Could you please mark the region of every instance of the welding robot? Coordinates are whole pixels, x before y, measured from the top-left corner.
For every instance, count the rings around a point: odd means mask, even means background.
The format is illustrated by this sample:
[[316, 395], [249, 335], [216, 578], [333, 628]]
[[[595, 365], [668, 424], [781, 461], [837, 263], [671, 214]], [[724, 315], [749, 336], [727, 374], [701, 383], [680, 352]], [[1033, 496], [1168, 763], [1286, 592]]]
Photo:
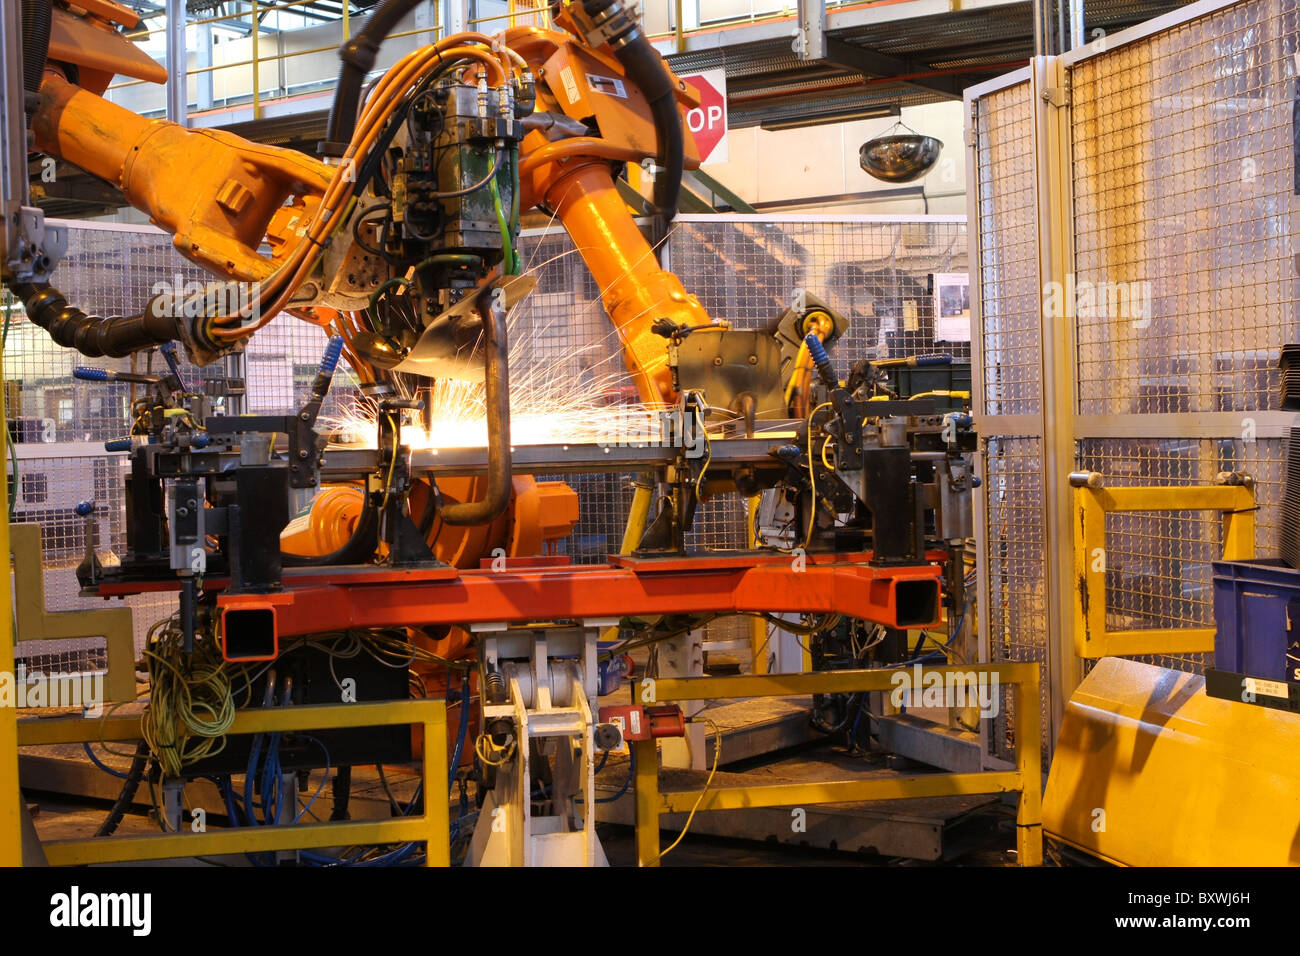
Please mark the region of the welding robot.
[[[166, 73], [122, 35], [138, 19], [112, 0], [27, 0], [5, 6], [5, 284], [53, 340], [91, 359], [157, 351], [164, 359], [150, 375], [82, 366], [76, 378], [135, 384], [126, 451], [126, 551], [112, 567], [99, 561], [87, 504], [88, 550], [78, 574], [84, 592], [109, 597], [167, 588], [179, 591], [179, 612], [153, 629], [146, 651], [154, 693], [142, 721], [141, 751], [178, 814], [182, 783], [202, 773], [221, 780], [233, 822], [294, 804], [295, 770], [334, 767], [410, 760], [411, 735], [345, 732], [300, 740], [284, 734], [272, 766], [265, 741], [225, 739], [221, 723], [168, 709], [166, 700], [206, 700], [213, 712], [338, 700], [339, 675], [355, 676], [367, 700], [440, 693], [461, 706], [448, 731], [452, 773], [474, 777], [483, 804], [467, 857], [472, 864], [604, 863], [594, 828], [594, 764], [640, 722], [662, 736], [683, 735], [687, 718], [674, 708], [603, 717], [597, 700], [608, 632], [644, 646], [730, 613], [757, 615], [812, 636], [819, 666], [865, 666], [912, 653], [898, 636], [962, 616], [975, 435], [968, 414], [889, 392], [877, 363], [837, 371], [830, 356], [849, 319], [806, 292], [758, 332], [715, 321], [654, 254], [676, 207], [683, 169], [699, 163], [682, 115], [699, 97], [665, 65], [622, 0], [562, 0], [550, 9], [555, 29], [513, 28], [495, 37], [463, 32], [416, 49], [371, 80], [380, 45], [415, 0], [384, 0], [340, 51], [341, 73], [318, 157], [139, 116], [102, 96], [115, 75], [162, 83]], [[537, 208], [561, 221], [595, 280], [641, 402], [677, 426], [646, 447], [511, 445], [508, 317], [536, 283], [520, 269], [519, 219]], [[215, 276], [203, 292], [158, 295], [127, 316], [88, 315], [52, 284], [68, 236], [25, 203], [28, 147], [105, 179], [172, 238], [177, 251]], [[179, 350], [197, 367], [236, 360], [252, 335], [283, 314], [321, 328], [322, 362], [304, 404], [277, 415], [241, 415], [235, 398], [186, 381]], [[621, 555], [598, 567], [570, 567], [541, 553], [572, 530], [578, 502], [570, 487], [524, 474], [640, 473]], [[413, 448], [402, 432], [419, 421], [426, 384], [446, 377], [482, 383], [487, 414], [487, 448]], [[721, 493], [766, 502], [766, 524], [783, 531], [740, 552], [692, 552], [686, 547], [700, 501]], [[375, 423], [371, 447], [336, 445], [317, 421], [339, 361], [349, 363]], [[626, 162], [654, 173], [649, 240], [615, 187]], [[829, 726], [863, 700], [820, 699]]]

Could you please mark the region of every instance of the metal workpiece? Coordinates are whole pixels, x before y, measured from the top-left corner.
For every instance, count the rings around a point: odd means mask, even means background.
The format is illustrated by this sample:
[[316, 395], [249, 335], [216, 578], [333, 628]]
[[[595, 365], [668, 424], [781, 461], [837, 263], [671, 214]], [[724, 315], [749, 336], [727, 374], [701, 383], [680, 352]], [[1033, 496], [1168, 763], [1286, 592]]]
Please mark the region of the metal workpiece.
[[285, 575], [283, 592], [272, 595], [220, 593], [215, 604], [225, 612], [275, 607], [277, 634], [287, 636], [333, 631], [343, 627], [391, 627], [419, 621], [425, 626], [466, 626], [483, 622], [528, 622], [604, 618], [616, 607], [620, 616], [744, 612], [838, 613], [899, 628], [933, 626], [939, 622], [941, 567], [933, 563], [874, 567], [861, 555], [855, 560], [808, 561], [803, 567], [778, 552], [714, 558], [706, 556], [648, 559], [623, 566], [523, 567], [504, 571], [451, 569], [443, 567], [399, 569], [320, 569], [308, 575]]
[[485, 401], [488, 437], [488, 485], [485, 495], [481, 500], [444, 505], [437, 514], [446, 525], [478, 525], [497, 519], [507, 508], [511, 497], [513, 466], [512, 462], [509, 357], [506, 292], [490, 284], [476, 296], [483, 319], [483, 340], [482, 359], [485, 369]]

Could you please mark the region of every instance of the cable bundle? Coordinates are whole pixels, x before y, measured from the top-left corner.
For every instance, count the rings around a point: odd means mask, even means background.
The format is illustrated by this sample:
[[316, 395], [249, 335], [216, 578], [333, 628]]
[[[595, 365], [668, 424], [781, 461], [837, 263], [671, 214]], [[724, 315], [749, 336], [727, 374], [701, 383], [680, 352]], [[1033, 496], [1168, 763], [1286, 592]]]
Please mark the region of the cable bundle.
[[461, 66], [480, 65], [492, 86], [505, 85], [515, 77], [514, 66], [526, 70], [526, 63], [517, 53], [497, 44], [484, 34], [467, 32], [458, 34], [406, 54], [378, 82], [363, 108], [352, 138], [312, 218], [277, 270], [241, 310], [211, 319], [206, 332], [215, 340], [229, 343], [252, 334], [266, 324], [287, 306], [290, 297], [315, 267], [326, 246], [349, 218], [353, 203], [367, 181], [366, 171], [376, 153], [382, 152], [385, 131], [405, 101], [430, 75]]
[[213, 638], [195, 642], [193, 654], [186, 655], [178, 616], [174, 615], [153, 625], [148, 634], [144, 654], [149, 676], [150, 700], [142, 716], [142, 734], [166, 777], [179, 776], [184, 767], [221, 752], [225, 745], [224, 737], [235, 720], [235, 709], [231, 681], [231, 669], [220, 655], [218, 641]]

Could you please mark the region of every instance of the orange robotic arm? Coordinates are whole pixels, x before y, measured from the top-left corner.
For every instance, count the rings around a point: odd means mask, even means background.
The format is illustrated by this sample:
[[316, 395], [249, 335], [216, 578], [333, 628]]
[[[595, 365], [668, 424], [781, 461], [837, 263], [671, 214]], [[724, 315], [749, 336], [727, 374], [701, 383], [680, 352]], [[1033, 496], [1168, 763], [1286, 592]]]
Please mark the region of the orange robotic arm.
[[[87, 14], [80, 18], [59, 6], [54, 6], [49, 57], [31, 127], [37, 148], [118, 186], [131, 205], [147, 213], [153, 223], [172, 234], [178, 252], [218, 276], [246, 281], [262, 281], [275, 270], [294, 233], [312, 216], [334, 173], [328, 166], [297, 151], [257, 144], [219, 130], [189, 130], [172, 122], [146, 119], [99, 96], [116, 73], [161, 83], [166, 72], [111, 26], [115, 23], [131, 28], [139, 22], [134, 12], [109, 0], [86, 3]], [[264, 240], [272, 247], [269, 259], [257, 251]]]
[[[652, 405], [673, 397], [665, 340], [651, 331], [652, 322], [663, 317], [688, 327], [711, 323], [708, 313], [673, 273], [661, 269], [651, 247], [615, 187], [611, 161], [640, 162], [657, 156], [656, 136], [645, 95], [627, 81], [624, 68], [615, 57], [565, 33], [518, 27], [504, 33], [505, 42], [528, 60], [539, 80], [537, 109], [559, 113], [598, 127], [601, 136], [549, 140], [546, 131], [534, 130], [524, 139], [520, 167], [523, 208], [541, 205], [556, 212], [601, 290], [603, 305], [619, 333], [625, 360], [643, 401]], [[663, 66], [682, 105], [699, 105], [695, 92]], [[685, 166], [695, 168], [700, 161], [692, 138], [685, 136]], [[580, 30], [567, 9], [556, 18], [574, 34]]]
[[[218, 130], [192, 130], [164, 121], [146, 119], [99, 96], [115, 73], [157, 81], [163, 71], [111, 26], [136, 24], [135, 14], [110, 0], [92, 0], [78, 16], [56, 5], [50, 55], [32, 127], [37, 146], [121, 187], [129, 202], [174, 236], [177, 251], [220, 277], [259, 283], [280, 272], [303, 278], [303, 235], [338, 193], [338, 169], [296, 151], [256, 144]], [[662, 121], [665, 98], [680, 129], [679, 104], [694, 105], [694, 91], [675, 78], [648, 44], [639, 42], [639, 66], [660, 92], [648, 96], [630, 77], [611, 45], [590, 43], [591, 20], [579, 6], [561, 8], [555, 18], [568, 32], [516, 28], [503, 34], [505, 45], [530, 65], [539, 79], [537, 109], [580, 121], [598, 135], [551, 139], [555, 129], [532, 129], [522, 142], [519, 169], [522, 208], [541, 205], [555, 210], [600, 287], [604, 305], [620, 335], [627, 364], [643, 400], [654, 404], [672, 398], [666, 344], [650, 327], [663, 317], [685, 326], [708, 324], [709, 316], [675, 276], [659, 267], [653, 252], [615, 188], [611, 160], [637, 162], [657, 156], [656, 116]], [[699, 165], [693, 141], [681, 130], [685, 166]], [[296, 282], [287, 281], [273, 305], [282, 307]], [[477, 53], [483, 70], [497, 70], [496, 62]], [[257, 326], [216, 332], [218, 340]], [[400, 74], [409, 57], [389, 72]]]

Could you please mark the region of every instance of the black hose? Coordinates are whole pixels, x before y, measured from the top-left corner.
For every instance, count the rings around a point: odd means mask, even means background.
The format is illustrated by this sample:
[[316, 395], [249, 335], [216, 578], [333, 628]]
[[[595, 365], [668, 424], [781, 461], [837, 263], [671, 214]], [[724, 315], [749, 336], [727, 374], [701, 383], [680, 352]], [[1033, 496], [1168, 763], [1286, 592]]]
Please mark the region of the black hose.
[[333, 808], [329, 818], [331, 822], [349, 819], [350, 790], [352, 774], [352, 767], [348, 765], [342, 765], [338, 769], [332, 783]]
[[[675, 217], [684, 169], [684, 136], [676, 99], [676, 91], [663, 59], [636, 25], [635, 19], [627, 18], [628, 25], [610, 39], [614, 54], [626, 72], [628, 80], [642, 92], [649, 106], [654, 123], [659, 151], [657, 159], [662, 169], [655, 177], [654, 200], [659, 215], [668, 221]], [[620, 0], [584, 0], [583, 10], [595, 20]]]
[[21, 11], [23, 83], [27, 101], [34, 104], [40, 88], [48, 56], [52, 22], [52, 0], [22, 0]]
[[355, 129], [363, 84], [366, 76], [374, 67], [381, 44], [401, 19], [418, 5], [421, 0], [383, 0], [358, 33], [340, 47], [339, 54], [342, 64], [328, 121], [325, 147], [341, 151], [350, 141]]
[[123, 357], [137, 351], [175, 340], [179, 336], [178, 321], [163, 310], [153, 308], [155, 300], [140, 314], [132, 316], [104, 317], [91, 315], [69, 304], [61, 292], [47, 285], [14, 283], [10, 290], [22, 301], [29, 320], [46, 330], [57, 344], [75, 349], [89, 357]]
[[133, 803], [134, 799], [144, 775], [150, 752], [147, 743], [142, 740], [137, 745], [136, 751], [121, 790], [107, 817], [95, 833], [95, 837], [106, 837], [112, 835]]
[[379, 511], [371, 502], [368, 495], [366, 502], [356, 527], [348, 541], [337, 550], [329, 554], [317, 556], [307, 556], [281, 552], [281, 558], [283, 567], [318, 567], [365, 563], [372, 557], [378, 545]]

